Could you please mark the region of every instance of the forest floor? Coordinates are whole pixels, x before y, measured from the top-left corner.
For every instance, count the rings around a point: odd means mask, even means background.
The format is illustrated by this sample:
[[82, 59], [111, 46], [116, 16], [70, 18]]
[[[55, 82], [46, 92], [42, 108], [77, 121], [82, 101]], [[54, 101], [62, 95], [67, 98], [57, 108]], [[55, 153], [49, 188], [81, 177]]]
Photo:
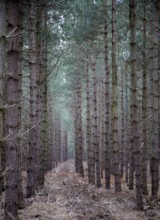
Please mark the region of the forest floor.
[[[70, 160], [61, 164], [50, 172], [47, 173], [45, 179], [45, 186], [37, 192], [35, 197], [29, 199], [25, 199], [25, 208], [20, 210], [19, 211], [20, 220], [62, 220], [130, 220], [160, 220], [160, 205], [157, 201], [150, 204], [146, 204], [146, 211], [136, 211], [135, 196], [134, 191], [128, 191], [127, 186], [123, 183], [123, 189], [122, 193], [114, 193], [114, 187], [112, 186], [110, 190], [105, 190], [104, 187], [100, 188], [96, 188], [95, 186], [88, 185], [87, 178], [82, 178], [77, 175], [74, 170], [74, 160]], [[0, 211], [0, 219], [3, 219], [3, 209], [1, 206]], [[24, 173], [24, 184], [26, 182]]]

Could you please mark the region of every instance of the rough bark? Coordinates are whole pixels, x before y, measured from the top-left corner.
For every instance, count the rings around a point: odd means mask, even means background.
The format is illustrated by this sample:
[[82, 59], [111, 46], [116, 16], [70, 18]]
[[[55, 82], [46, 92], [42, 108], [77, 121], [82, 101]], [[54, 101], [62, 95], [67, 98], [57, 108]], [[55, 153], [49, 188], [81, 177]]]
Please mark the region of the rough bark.
[[124, 169], [124, 148], [125, 150], [124, 145], [124, 131], [125, 127], [124, 116], [124, 79], [122, 74], [121, 79], [121, 169], [120, 167], [121, 173], [121, 177], [123, 177]]
[[43, 166], [41, 162], [40, 154], [41, 142], [41, 132], [42, 110], [42, 108], [43, 110], [41, 93], [42, 91], [40, 86], [42, 73], [42, 68], [41, 66], [43, 62], [41, 51], [42, 51], [41, 39], [42, 33], [42, 27], [41, 29], [42, 23], [42, 6], [41, 4], [39, 5], [35, 5], [36, 8], [35, 19], [36, 24], [35, 29], [35, 51], [36, 61], [35, 65], [36, 71], [36, 87], [37, 85], [36, 91], [37, 89], [36, 93], [37, 97], [36, 98], [37, 103], [36, 110], [37, 111], [36, 116], [37, 124], [36, 129], [37, 134], [36, 135], [36, 140], [35, 159], [34, 163], [35, 165], [35, 184], [36, 186], [41, 184], [40, 182], [40, 178], [41, 166]]
[[158, 3], [155, 5], [155, 9], [154, 34], [153, 38], [155, 54], [154, 61], [154, 71], [152, 72], [153, 82], [153, 135], [153, 147], [151, 155], [151, 161], [152, 179], [152, 196], [157, 197], [158, 192], [159, 176], [158, 171], [159, 173], [158, 160], [158, 150], [159, 142], [158, 144], [159, 138], [159, 129], [158, 125], [159, 113], [159, 81], [158, 62], [158, 44], [159, 18], [160, 18], [159, 14]]
[[142, 169], [142, 190], [144, 195], [148, 195], [147, 182], [147, 175], [148, 157], [148, 151], [147, 134], [147, 69], [146, 44], [146, 5], [144, 5], [144, 10], [143, 27], [143, 80], [142, 78], [143, 82], [142, 101], [142, 142], [143, 146]]
[[23, 7], [23, 1], [19, 2], [19, 12], [18, 27], [18, 31], [19, 35], [18, 40], [18, 49], [19, 53], [18, 62], [18, 76], [19, 80], [18, 85], [18, 122], [18, 133], [19, 133], [17, 141], [18, 141], [18, 164], [19, 168], [18, 173], [18, 208], [20, 208], [24, 207], [24, 201], [22, 184], [22, 180], [21, 173], [22, 169], [21, 165], [22, 157], [21, 159], [22, 153], [22, 143], [21, 126], [22, 108], [22, 77], [23, 59], [23, 20], [24, 16]]
[[[160, 73], [160, 30], [158, 28], [157, 32], [159, 37], [158, 38], [158, 73]], [[158, 161], [160, 165], [160, 114], [159, 116], [159, 121], [158, 119], [159, 123], [159, 129], [158, 127], [159, 131], [159, 139], [158, 154]], [[159, 13], [158, 14], [160, 20], [160, 4], [158, 0], [157, 2], [157, 8]], [[159, 96], [159, 110], [160, 108], [160, 94]], [[160, 84], [159, 86], [159, 95], [160, 93]], [[159, 75], [159, 83], [160, 81], [160, 74]]]
[[5, 7], [5, 2], [6, 1], [2, 0], [0, 2], [0, 192], [1, 194], [3, 187], [4, 189], [4, 184], [2, 172], [3, 171], [2, 160], [2, 152], [4, 149], [3, 136], [4, 138], [4, 123], [3, 125], [4, 119], [4, 96], [3, 92], [4, 78], [4, 68], [6, 53], [5, 47], [6, 45], [6, 31], [5, 14], [6, 16]]
[[100, 151], [99, 146], [98, 129], [98, 125], [97, 108], [97, 91], [96, 93], [97, 87], [96, 89], [97, 85], [96, 83], [95, 70], [96, 62], [97, 61], [93, 60], [92, 65], [92, 70], [93, 86], [93, 145], [95, 152], [95, 161], [96, 177], [96, 185], [97, 187], [101, 187], [100, 169]]
[[38, 128], [37, 113], [37, 81], [36, 54], [36, 12], [37, 8], [35, 2], [34, 2], [30, 0], [29, 3], [30, 8], [29, 9], [29, 58], [30, 78], [30, 120], [31, 128], [29, 134], [29, 144], [28, 151], [27, 178], [27, 197], [31, 197], [35, 194], [36, 186], [36, 172], [35, 168], [37, 145], [37, 132]]
[[87, 111], [86, 109], [87, 113], [86, 111], [87, 117], [86, 115], [87, 124], [86, 131], [87, 129], [86, 133], [87, 145], [87, 156], [88, 172], [88, 182], [91, 183], [91, 122], [90, 124], [91, 119], [90, 104], [90, 88], [89, 71], [89, 60], [87, 57], [86, 73], [86, 99], [87, 105], [86, 107]]
[[100, 155], [101, 171], [101, 179], [103, 179], [104, 169], [104, 163], [105, 159], [104, 155], [105, 151], [104, 148], [105, 150], [104, 137], [104, 120], [105, 114], [104, 116], [105, 104], [104, 106], [105, 95], [104, 90], [105, 92], [105, 87], [104, 80], [101, 80], [99, 84], [99, 90], [98, 101], [99, 111], [98, 115], [99, 119], [99, 125], [100, 133], [99, 131], [100, 145]]
[[137, 91], [137, 72], [136, 67], [137, 63], [136, 54], [136, 1], [134, 0], [130, 0], [130, 50], [130, 56], [131, 76], [131, 148], [132, 148], [134, 152], [135, 164], [135, 171], [136, 191], [136, 195], [137, 209], [141, 210], [142, 209], [143, 209], [142, 186], [142, 179], [141, 172], [142, 174], [141, 157], [140, 143], [139, 124], [138, 112]]
[[15, 37], [10, 36], [8, 40], [7, 61], [8, 66], [7, 77], [7, 95], [6, 100], [7, 104], [6, 113], [6, 138], [7, 136], [6, 145], [6, 186], [5, 209], [5, 219], [8, 220], [18, 219], [18, 162], [18, 156], [17, 154], [18, 144], [17, 138], [18, 128], [18, 82], [19, 84], [18, 77], [18, 58], [19, 54], [18, 49], [18, 39], [16, 35], [18, 32], [17, 26], [18, 28], [19, 0], [11, 1], [13, 0], [8, 0], [8, 15], [7, 19], [8, 23], [8, 29], [9, 33], [14, 32]]
[[61, 142], [60, 137], [61, 133], [60, 128], [60, 122], [61, 124], [59, 116], [56, 111], [55, 111], [53, 115], [54, 116], [53, 125], [54, 125], [53, 132], [54, 132], [53, 135], [53, 142], [54, 152], [54, 156], [53, 158], [55, 166], [57, 166], [60, 161], [60, 148]]
[[74, 137], [75, 151], [75, 157], [74, 155], [75, 159], [75, 170], [78, 174], [79, 170], [78, 165], [78, 135], [77, 124], [77, 120], [76, 122], [77, 118], [77, 94], [75, 90], [74, 98], [74, 102], [73, 100], [74, 104], [74, 116], [73, 114], [74, 118]]
[[53, 111], [52, 104], [52, 100], [51, 95], [48, 99], [48, 109], [47, 107], [48, 113], [48, 138], [49, 152], [49, 156], [48, 160], [49, 170], [53, 169], [55, 166], [55, 153], [56, 153], [54, 141], [55, 141], [55, 138], [54, 133], [55, 135], [54, 122]]
[[126, 105], [125, 110], [126, 114], [125, 115], [125, 166], [126, 170], [125, 175], [127, 185], [129, 181], [129, 159], [130, 145], [131, 147], [130, 142], [130, 135], [129, 128], [130, 130], [129, 109], [129, 103], [130, 105], [128, 98], [129, 94], [127, 85], [128, 83], [128, 66], [126, 63], [125, 68], [125, 101]]
[[[41, 57], [41, 71], [42, 69], [40, 81], [41, 101], [42, 106], [41, 113], [42, 120], [41, 135], [41, 164], [40, 168], [41, 172], [41, 177], [42, 179], [41, 184], [44, 184], [44, 176], [47, 169], [48, 171], [48, 166], [47, 161], [49, 150], [47, 141], [48, 139], [48, 124], [47, 126], [48, 118], [48, 113], [47, 109], [48, 105], [47, 104], [48, 100], [47, 94], [48, 96], [48, 92], [47, 85], [48, 87], [47, 78], [47, 37], [42, 35], [41, 44], [41, 48], [42, 52]], [[46, 3], [44, 0], [45, 7], [44, 7], [42, 15], [43, 15], [43, 29], [46, 33], [47, 31], [47, 12]], [[42, 18], [41, 21], [42, 23]]]
[[[90, 95], [91, 99], [90, 97], [90, 106], [91, 112], [89, 113], [91, 113], [90, 117], [91, 129], [90, 127], [91, 131], [90, 129], [91, 133], [90, 132], [91, 136], [90, 134], [91, 143], [90, 154], [91, 172], [91, 184], [93, 184], [94, 186], [95, 182], [95, 153], [94, 138], [93, 140], [94, 132], [93, 133], [94, 126], [93, 128], [94, 123], [93, 108], [94, 105], [93, 100], [93, 92], [92, 93], [91, 91]], [[94, 87], [90, 86], [90, 90], [92, 87], [92, 92], [93, 90], [93, 88]], [[93, 85], [92, 81], [90, 84]]]
[[63, 133], [63, 161], [67, 161], [68, 157], [68, 133], [66, 129], [65, 129]]
[[[105, 188], [108, 189], [110, 188], [110, 172], [111, 174], [110, 165], [110, 158], [109, 141], [109, 102], [110, 104], [109, 95], [109, 80], [110, 76], [109, 69], [109, 56], [108, 39], [108, 25], [107, 20], [104, 29], [104, 36], [105, 48], [104, 52], [105, 72], [105, 111], [104, 128], [104, 142], [105, 148], [104, 146], [105, 162]], [[107, 12], [107, 7], [106, 10]]]
[[114, 0], [112, 0], [112, 137], [113, 155], [113, 169], [115, 181], [115, 190], [116, 192], [120, 192], [121, 190], [121, 182], [120, 165], [119, 160], [120, 162], [120, 148], [119, 143], [118, 124], [118, 117], [117, 110], [118, 106], [117, 97], [117, 72], [116, 53], [116, 1]]
[[81, 88], [81, 80], [78, 76], [77, 78], [76, 87], [76, 98], [77, 96], [76, 102], [77, 100], [76, 105], [77, 105], [76, 108], [77, 109], [76, 114], [76, 122], [77, 126], [76, 124], [77, 134], [77, 150], [78, 168], [78, 172], [82, 177], [84, 176], [83, 163], [83, 148], [82, 144], [83, 145], [82, 122], [82, 100], [80, 99], [82, 99], [81, 95], [82, 97], [81, 91], [82, 93]]

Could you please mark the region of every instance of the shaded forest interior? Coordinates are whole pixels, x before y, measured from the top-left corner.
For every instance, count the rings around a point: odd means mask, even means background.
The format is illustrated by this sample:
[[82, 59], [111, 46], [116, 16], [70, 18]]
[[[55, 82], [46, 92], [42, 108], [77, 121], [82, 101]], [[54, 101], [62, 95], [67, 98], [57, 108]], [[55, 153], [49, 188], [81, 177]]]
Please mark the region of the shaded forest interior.
[[[0, 219], [8, 220], [31, 219], [31, 217], [21, 216], [19, 209], [28, 210], [27, 202], [31, 200], [33, 204], [45, 188], [49, 181], [59, 189], [62, 185], [67, 188], [73, 187], [75, 194], [70, 198], [71, 192], [63, 190], [58, 194], [65, 202], [65, 208], [59, 209], [58, 214], [71, 212], [67, 205], [75, 210], [72, 214], [64, 219], [115, 219], [129, 219], [119, 215], [113, 216], [115, 203], [108, 198], [117, 196], [119, 212], [124, 211], [124, 207], [120, 210], [120, 197], [127, 207], [140, 212], [131, 219], [160, 219], [159, 169], [160, 163], [160, 4], [159, 0], [50, 0], [0, 0], [0, 196], [1, 202]], [[56, 211], [44, 217], [36, 214], [34, 218], [45, 219], [63, 219], [56, 216]], [[48, 192], [45, 202], [49, 208], [50, 194]], [[96, 216], [88, 206], [94, 207], [98, 207]], [[133, 202], [129, 203], [128, 196], [132, 194]], [[55, 175], [56, 169], [60, 169], [63, 173]], [[56, 195], [52, 202], [59, 205]], [[139, 216], [149, 211], [150, 216]], [[80, 186], [77, 194], [75, 186]], [[84, 202], [90, 200], [90, 205]], [[113, 207], [109, 206], [113, 202]], [[131, 204], [130, 208], [127, 204]], [[74, 173], [73, 162], [75, 169]]]

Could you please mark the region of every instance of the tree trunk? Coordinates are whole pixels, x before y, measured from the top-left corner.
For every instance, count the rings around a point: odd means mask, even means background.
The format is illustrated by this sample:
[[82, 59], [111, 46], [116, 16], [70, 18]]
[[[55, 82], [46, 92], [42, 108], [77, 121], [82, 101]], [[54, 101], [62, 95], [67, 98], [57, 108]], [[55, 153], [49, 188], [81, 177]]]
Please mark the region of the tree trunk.
[[[110, 164], [110, 158], [109, 141], [109, 102], [110, 104], [109, 95], [109, 81], [110, 77], [109, 68], [109, 56], [108, 39], [108, 25], [107, 20], [104, 29], [104, 33], [105, 51], [104, 57], [105, 67], [105, 108], [104, 131], [104, 143], [105, 147], [104, 151], [105, 159], [105, 188], [108, 189], [110, 188], [110, 175], [111, 171]], [[106, 10], [107, 12], [107, 7]]]
[[117, 97], [117, 71], [116, 52], [116, 1], [114, 0], [112, 0], [112, 135], [113, 141], [112, 139], [113, 153], [113, 161], [114, 171], [115, 183], [115, 190], [116, 192], [120, 192], [121, 190], [121, 182], [120, 165], [119, 160], [120, 162], [120, 148], [119, 143], [118, 124], [118, 117], [117, 110], [118, 106]]
[[96, 174], [96, 185], [97, 187], [101, 187], [100, 169], [100, 156], [99, 147], [98, 130], [98, 125], [97, 108], [97, 94], [96, 89], [97, 91], [96, 84], [95, 71], [95, 67], [96, 63], [94, 59], [92, 65], [93, 82], [93, 145], [95, 152], [95, 158]]
[[124, 131], [125, 127], [124, 118], [124, 79], [123, 74], [122, 72], [121, 81], [121, 177], [123, 177], [124, 171], [124, 148], [125, 150], [124, 145]]
[[3, 125], [4, 119], [4, 96], [3, 92], [4, 82], [4, 66], [6, 54], [5, 48], [6, 44], [6, 33], [5, 16], [6, 16], [5, 9], [5, 2], [4, 0], [0, 0], [0, 192], [1, 194], [3, 187], [4, 189], [4, 182], [2, 173], [3, 169], [2, 162], [2, 152], [4, 149], [4, 145], [3, 140], [4, 134], [3, 129], [4, 131], [4, 123]]
[[90, 147], [90, 161], [91, 167], [90, 165], [91, 171], [91, 184], [93, 184], [94, 186], [95, 182], [95, 149], [93, 135], [94, 137], [93, 127], [94, 121], [93, 110], [92, 110], [94, 105], [92, 95], [91, 89], [93, 89], [91, 85], [93, 83], [90, 83], [90, 98], [91, 96], [90, 101], [90, 142], [91, 140]]
[[[48, 169], [48, 159], [47, 161], [49, 150], [47, 142], [48, 138], [48, 127], [47, 123], [48, 119], [47, 102], [48, 97], [47, 96], [48, 92], [47, 85], [48, 87], [47, 80], [47, 38], [41, 34], [42, 35], [41, 42], [41, 48], [42, 52], [41, 57], [41, 72], [40, 83], [41, 101], [41, 108], [42, 106], [41, 113], [42, 124], [41, 129], [41, 160], [40, 173], [41, 179], [40, 181], [42, 186], [44, 183], [44, 177], [45, 173]], [[44, 20], [43, 23], [43, 31], [47, 32], [47, 12], [46, 3], [44, 0], [45, 7], [43, 10], [41, 22], [42, 22], [42, 18]]]
[[101, 179], [103, 179], [104, 169], [104, 159], [105, 159], [104, 155], [105, 151], [104, 148], [105, 150], [104, 139], [104, 118], [105, 104], [104, 106], [105, 95], [104, 90], [105, 92], [105, 87], [104, 80], [102, 79], [99, 84], [99, 93], [98, 98], [99, 114], [98, 112], [99, 121], [100, 133], [99, 131], [100, 145], [100, 155], [101, 171]]
[[76, 88], [76, 110], [77, 108], [76, 115], [76, 124], [77, 142], [76, 140], [77, 144], [77, 156], [78, 162], [77, 160], [78, 164], [77, 164], [78, 166], [78, 172], [82, 177], [84, 176], [83, 163], [83, 143], [82, 126], [82, 109], [81, 104], [82, 106], [81, 93], [81, 81], [79, 77], [77, 77]]
[[59, 136], [60, 132], [60, 120], [58, 115], [55, 111], [54, 116], [54, 144], [53, 142], [54, 146], [54, 151], [55, 149], [54, 158], [55, 166], [57, 166], [60, 158], [60, 134]]
[[127, 85], [128, 81], [128, 66], [129, 65], [125, 64], [125, 101], [126, 105], [125, 110], [126, 114], [125, 115], [125, 135], [124, 133], [125, 137], [125, 168], [126, 172], [125, 173], [126, 182], [128, 185], [129, 177], [129, 159], [130, 143], [130, 138], [129, 127], [130, 123], [129, 116], [129, 105], [128, 101], [129, 103], [128, 96], [128, 89]]
[[36, 9], [37, 11], [36, 3], [31, 0], [29, 2], [30, 6], [29, 13], [29, 58], [30, 78], [30, 121], [31, 127], [29, 135], [29, 143], [28, 154], [27, 175], [27, 197], [31, 197], [35, 194], [36, 186], [36, 170], [35, 166], [37, 150], [37, 132], [38, 128], [37, 123], [38, 123], [37, 118], [37, 95], [38, 97], [37, 90], [37, 71], [36, 60], [37, 62], [36, 55]]
[[[7, 97], [6, 102], [7, 100], [6, 117], [6, 135], [7, 139], [6, 144], [6, 171], [7, 169], [6, 178], [6, 187], [5, 210], [5, 219], [8, 220], [18, 219], [18, 162], [18, 154], [17, 156], [18, 144], [17, 138], [18, 130], [18, 118], [19, 114], [18, 109], [18, 87], [19, 83], [18, 78], [18, 59], [19, 55], [18, 48], [18, 37], [12, 37], [12, 33], [8, 40], [8, 48], [7, 53], [8, 57], [7, 86]], [[13, 0], [8, 0], [8, 30], [10, 34], [14, 30], [13, 36], [18, 33], [17, 26], [18, 28], [19, 8], [19, 0], [11, 1]]]
[[54, 137], [55, 132], [54, 125], [53, 110], [52, 105], [52, 98], [50, 97], [48, 97], [48, 102], [47, 106], [49, 107], [47, 107], [48, 113], [48, 137], [49, 153], [48, 164], [49, 162], [49, 170], [53, 169], [54, 167], [55, 169], [55, 155], [56, 151], [55, 146], [54, 140], [55, 142], [55, 135]]
[[66, 129], [64, 127], [63, 136], [63, 161], [67, 161], [68, 157], [68, 133]]
[[134, 0], [130, 0], [130, 29], [131, 33], [130, 40], [130, 50], [131, 54], [130, 55], [131, 75], [131, 148], [132, 148], [134, 152], [135, 164], [135, 170], [136, 188], [137, 208], [139, 210], [143, 209], [142, 187], [142, 178], [141, 174], [142, 170], [141, 161], [140, 140], [139, 127], [138, 106], [137, 95], [137, 75], [136, 64], [137, 66], [136, 57], [136, 8], [136, 1]]
[[19, 16], [18, 23], [19, 21], [18, 28], [19, 35], [18, 40], [18, 49], [19, 53], [18, 68], [18, 76], [19, 80], [18, 87], [18, 114], [19, 112], [18, 121], [18, 131], [19, 133], [17, 141], [18, 141], [18, 164], [19, 168], [18, 173], [18, 208], [20, 208], [24, 207], [24, 201], [22, 184], [22, 180], [21, 173], [22, 169], [21, 165], [22, 145], [22, 137], [21, 132], [22, 126], [21, 128], [22, 106], [22, 78], [23, 60], [23, 22], [24, 15], [23, 8], [23, 1], [22, 1], [20, 2], [19, 3]]
[[154, 24], [154, 34], [153, 38], [155, 54], [154, 70], [152, 73], [153, 81], [153, 135], [153, 148], [151, 158], [152, 177], [152, 196], [157, 197], [159, 180], [159, 176], [158, 171], [159, 173], [158, 160], [158, 150], [159, 142], [158, 144], [159, 138], [159, 129], [158, 125], [159, 115], [159, 83], [158, 60], [158, 48], [159, 50], [158, 43], [158, 37], [159, 25], [159, 21], [160, 15], [159, 17], [158, 1], [157, 4], [155, 6], [155, 12], [156, 14]]
[[86, 114], [87, 114], [86, 118], [87, 122], [87, 128], [86, 128], [87, 130], [86, 134], [87, 144], [87, 156], [88, 172], [88, 182], [91, 183], [91, 120], [90, 103], [90, 90], [89, 85], [90, 85], [89, 81], [90, 83], [89, 76], [89, 60], [87, 57], [86, 77], [86, 97], [87, 107], [86, 105], [87, 110]]
[[42, 13], [42, 6], [41, 4], [37, 5], [36, 3], [35, 8], [36, 6], [35, 13], [35, 23], [36, 21], [35, 28], [35, 51], [36, 61], [35, 65], [36, 71], [36, 84], [37, 88], [35, 88], [37, 97], [36, 98], [36, 119], [37, 123], [36, 130], [36, 141], [35, 158], [34, 162], [35, 166], [35, 185], [36, 187], [41, 184], [40, 179], [41, 166], [43, 166], [41, 162], [40, 154], [41, 146], [43, 143], [41, 145], [41, 130], [42, 112], [42, 108], [43, 110], [42, 103], [42, 96], [44, 95], [41, 95], [42, 91], [41, 86], [41, 78], [43, 74], [42, 72], [42, 68], [41, 66], [43, 62], [42, 53], [42, 42], [41, 44], [42, 38]]
[[75, 151], [75, 170], [77, 174], [79, 172], [78, 163], [78, 134], [77, 123], [76, 119], [77, 121], [77, 94], [75, 90], [74, 94], [75, 92], [74, 97], [74, 102], [73, 100], [74, 104], [74, 137]]
[[142, 190], [144, 195], [148, 195], [147, 182], [147, 175], [148, 157], [148, 151], [147, 134], [147, 68], [146, 51], [146, 5], [144, 3], [144, 10], [143, 27], [143, 64], [143, 83], [142, 100], [142, 121], [143, 125], [142, 132], [142, 142], [143, 146], [142, 163]]

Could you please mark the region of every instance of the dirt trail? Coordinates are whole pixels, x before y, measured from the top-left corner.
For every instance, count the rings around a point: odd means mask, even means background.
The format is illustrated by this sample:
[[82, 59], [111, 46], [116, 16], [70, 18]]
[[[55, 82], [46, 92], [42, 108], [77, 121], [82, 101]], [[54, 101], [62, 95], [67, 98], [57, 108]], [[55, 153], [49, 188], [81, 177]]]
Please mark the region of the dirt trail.
[[144, 212], [140, 212], [136, 211], [135, 199], [134, 192], [128, 191], [124, 183], [123, 188], [123, 192], [119, 194], [116, 194], [113, 187], [108, 191], [103, 188], [104, 187], [98, 189], [94, 186], [88, 185], [86, 178], [82, 178], [77, 175], [74, 170], [74, 160], [70, 160], [66, 162], [61, 164], [52, 171], [47, 173], [45, 179], [45, 184], [44, 188], [40, 189], [36, 196], [30, 199], [26, 199], [26, 206], [23, 210], [19, 210], [20, 220], [31, 220], [35, 219], [42, 220], [100, 220], [155, 220], [160, 220], [159, 210], [154, 211], [149, 209]]

